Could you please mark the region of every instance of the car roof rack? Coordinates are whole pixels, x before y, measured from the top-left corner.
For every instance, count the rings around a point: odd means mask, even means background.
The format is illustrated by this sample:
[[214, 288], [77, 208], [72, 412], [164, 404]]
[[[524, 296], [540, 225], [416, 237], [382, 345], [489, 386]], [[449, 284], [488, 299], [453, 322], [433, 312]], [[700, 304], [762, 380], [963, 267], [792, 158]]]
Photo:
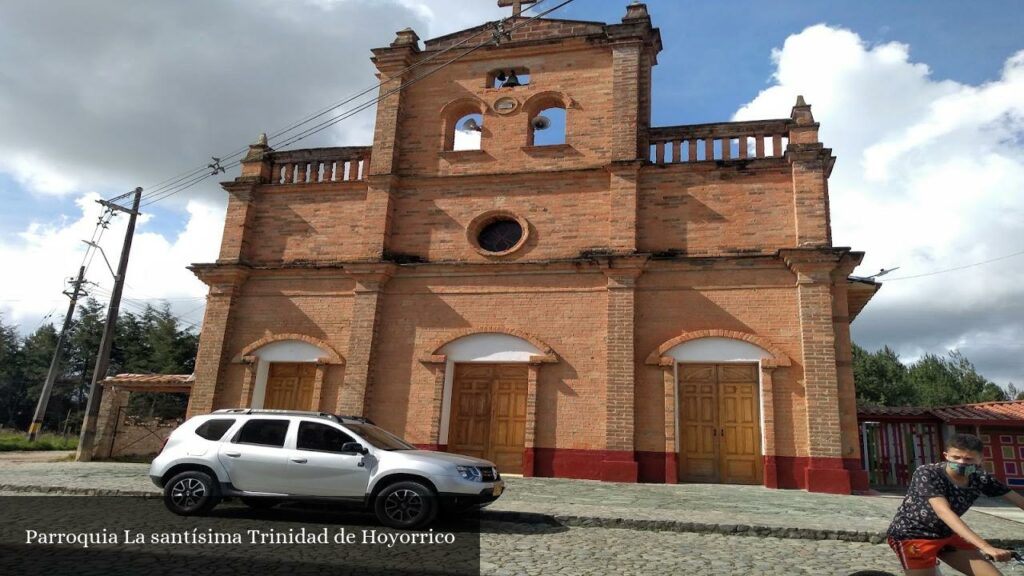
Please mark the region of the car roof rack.
[[353, 420], [355, 421], [372, 425], [376, 424], [370, 419], [366, 417], [361, 416], [345, 415], [336, 415], [337, 418], [342, 419]]
[[296, 416], [317, 417], [339, 421], [343, 419], [374, 425], [376, 423], [368, 418], [363, 416], [347, 415], [337, 415], [325, 412], [293, 410], [275, 409], [232, 408], [231, 408], [214, 410], [213, 414], [243, 414], [247, 415], [258, 414], [277, 415]]
[[247, 415], [258, 414], [292, 416], [300, 416], [324, 418], [337, 421], [338, 417], [334, 414], [323, 412], [294, 410], [272, 409], [234, 408], [216, 409], [213, 414], [245, 414]]

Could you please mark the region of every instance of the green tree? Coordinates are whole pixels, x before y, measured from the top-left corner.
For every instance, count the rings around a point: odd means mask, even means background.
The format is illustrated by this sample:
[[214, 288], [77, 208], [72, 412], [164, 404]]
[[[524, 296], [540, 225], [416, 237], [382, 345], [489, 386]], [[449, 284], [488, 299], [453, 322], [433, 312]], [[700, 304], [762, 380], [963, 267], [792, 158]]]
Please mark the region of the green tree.
[[15, 326], [5, 324], [0, 315], [0, 418], [3, 425], [18, 428], [24, 418], [25, 407], [28, 403], [28, 392], [23, 375], [23, 359]]
[[80, 304], [69, 334], [69, 352], [67, 366], [67, 378], [60, 388], [55, 385], [55, 395], [63, 395], [74, 408], [74, 426], [80, 426], [87, 401], [97, 355], [99, 350], [105, 323], [105, 306], [90, 297]]
[[1000, 387], [979, 374], [973, 365], [961, 352], [954, 350], [945, 358], [930, 354], [927, 354], [909, 368], [909, 379], [916, 391], [921, 404], [925, 406], [935, 406], [1006, 400], [1009, 396]]
[[957, 376], [943, 358], [933, 354], [927, 354], [909, 367], [908, 378], [916, 392], [920, 404], [924, 406], [934, 406], [951, 405], [965, 403], [965, 396], [960, 388]]
[[1010, 382], [1007, 387], [1007, 395], [1009, 400], [1024, 400], [1024, 390], [1019, 389], [1013, 384], [1015, 383]]
[[[127, 314], [118, 321], [118, 336], [114, 343], [122, 372], [148, 374], [187, 374], [193, 372], [198, 343], [198, 336], [180, 327], [178, 319], [171, 313], [169, 304], [164, 301], [159, 308], [147, 305], [140, 315]], [[134, 393], [130, 401], [129, 410], [131, 414], [146, 417], [176, 417], [184, 412], [187, 402], [187, 396], [183, 394], [155, 393]]]
[[897, 353], [887, 346], [875, 352], [869, 352], [853, 343], [853, 365], [858, 404], [890, 406], [902, 406], [915, 404], [917, 400], [916, 391], [909, 382], [907, 369], [901, 362]]
[[1005, 390], [993, 382], [986, 382], [982, 391], [979, 397], [979, 402], [1006, 401], [1012, 399]]
[[[49, 369], [58, 340], [58, 332], [52, 324], [46, 324], [24, 339], [21, 347], [24, 360], [24, 376], [28, 390], [30, 405], [25, 421], [21, 426], [27, 426], [29, 420], [34, 413], [35, 405], [39, 400]], [[68, 359], [68, 344], [65, 340], [65, 348], [60, 368], [56, 376], [54, 388], [51, 392], [44, 418], [44, 427], [55, 429], [66, 413], [68, 402], [66, 395], [58, 392], [67, 389], [69, 384], [66, 374]]]

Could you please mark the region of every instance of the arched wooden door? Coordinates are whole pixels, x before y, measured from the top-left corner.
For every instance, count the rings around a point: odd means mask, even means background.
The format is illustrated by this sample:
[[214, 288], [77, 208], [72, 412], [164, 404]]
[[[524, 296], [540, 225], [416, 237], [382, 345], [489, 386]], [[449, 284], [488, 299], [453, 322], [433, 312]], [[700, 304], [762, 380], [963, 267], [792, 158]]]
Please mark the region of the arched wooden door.
[[270, 364], [263, 404], [264, 409], [311, 410], [315, 409], [312, 405], [314, 387], [316, 372], [316, 365], [312, 363], [288, 363], [274, 362]]
[[528, 387], [528, 367], [524, 364], [489, 364], [468, 363], [455, 365], [452, 392], [451, 415], [448, 448], [450, 452], [483, 458], [494, 462], [502, 473], [522, 473], [526, 425], [526, 406]]
[[680, 435], [679, 475], [680, 481], [740, 484], [761, 484], [763, 479], [757, 365], [739, 364], [679, 364], [679, 401]]

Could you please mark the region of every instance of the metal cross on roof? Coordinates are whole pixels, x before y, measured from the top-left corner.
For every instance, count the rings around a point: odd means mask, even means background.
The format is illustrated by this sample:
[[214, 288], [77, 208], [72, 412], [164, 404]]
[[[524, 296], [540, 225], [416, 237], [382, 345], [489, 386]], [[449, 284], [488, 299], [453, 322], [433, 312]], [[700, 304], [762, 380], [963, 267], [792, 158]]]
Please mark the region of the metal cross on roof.
[[498, 0], [498, 7], [507, 7], [511, 6], [513, 9], [513, 17], [519, 17], [522, 11], [522, 5], [533, 4], [537, 2], [537, 0]]

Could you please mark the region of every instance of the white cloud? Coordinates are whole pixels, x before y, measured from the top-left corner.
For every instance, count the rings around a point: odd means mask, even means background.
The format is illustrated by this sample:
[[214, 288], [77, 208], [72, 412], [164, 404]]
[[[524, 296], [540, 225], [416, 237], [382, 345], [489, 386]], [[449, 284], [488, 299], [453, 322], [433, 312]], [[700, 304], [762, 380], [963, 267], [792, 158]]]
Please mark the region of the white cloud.
[[[879, 280], [889, 280], [854, 325], [854, 337], [866, 345], [896, 344], [908, 357], [925, 352], [943, 353], [950, 348], [971, 349], [1020, 332], [1024, 309], [1024, 255], [956, 272], [903, 280], [896, 279], [994, 259], [1024, 248], [1024, 50], [1007, 59], [1000, 78], [979, 86], [932, 79], [927, 65], [911, 61], [909, 46], [895, 42], [869, 46], [853, 32], [818, 24], [790, 37], [772, 55], [776, 64], [775, 83], [736, 113], [735, 120], [778, 117], [790, 109], [798, 94], [804, 95], [821, 125], [821, 141], [839, 157], [830, 184], [834, 244], [867, 252], [860, 274], [897, 266], [901, 269]], [[1019, 338], [1002, 343], [1015, 356], [991, 361], [990, 377], [1023, 380], [1024, 371], [1005, 367], [1024, 354]]]
[[[76, 202], [81, 214], [52, 223], [33, 223], [16, 236], [18, 240], [0, 245], [0, 261], [6, 262], [6, 269], [17, 272], [17, 281], [4, 283], [0, 304], [5, 323], [18, 323], [23, 333], [34, 331], [45, 314], [51, 314], [50, 321], [58, 324], [67, 306], [67, 298], [60, 296], [67, 278], [76, 274], [86, 252], [83, 240], [91, 238], [102, 209], [95, 201], [100, 197], [95, 193], [82, 196]], [[172, 240], [146, 229], [155, 222], [152, 216], [140, 216], [131, 251], [122, 311], [137, 313], [146, 303], [159, 304], [158, 299], [168, 299], [173, 311], [190, 323], [199, 324], [202, 317], [197, 309], [204, 304], [205, 286], [185, 267], [194, 262], [213, 262], [218, 254], [224, 218], [224, 207], [193, 200], [187, 204], [188, 220], [183, 230]], [[116, 271], [128, 216], [122, 215], [115, 218], [99, 242], [112, 266]], [[93, 296], [105, 304], [113, 282], [102, 256], [96, 252], [86, 277], [99, 286], [88, 289]]]
[[462, 150], [479, 150], [481, 147], [482, 132], [473, 130], [465, 130], [457, 129], [454, 133], [454, 143], [453, 150], [459, 151]]
[[5, 160], [0, 161], [0, 172], [10, 173], [19, 184], [32, 192], [45, 195], [63, 196], [77, 189], [78, 183], [69, 177], [67, 172], [58, 169], [56, 165], [42, 161], [37, 157], [21, 153], [15, 154]]
[[[0, 173], [10, 174], [31, 193], [70, 196], [93, 190], [122, 192], [148, 185], [244, 147], [263, 131], [272, 133], [376, 84], [370, 49], [391, 44], [398, 29], [411, 26], [425, 39], [502, 17], [505, 12], [492, 3], [437, 0], [185, 0], [139, 3], [127, 11], [120, 0], [51, 0], [47, 2], [0, 2], [0, 129]], [[369, 144], [373, 134], [373, 107], [291, 147]], [[217, 186], [203, 184], [166, 202], [182, 209], [189, 197], [223, 198]], [[338, 109], [335, 113], [352, 110], [377, 96], [374, 91]]]
[[[19, 226], [17, 235], [5, 229], [0, 257], [17, 281], [3, 281], [0, 306], [5, 321], [20, 322], [23, 331], [32, 331], [49, 311], [65, 309], [64, 280], [76, 272], [100, 209], [93, 200], [151, 184], [209, 162], [209, 157], [242, 148], [262, 131], [272, 132], [376, 84], [370, 49], [390, 44], [397, 30], [411, 25], [425, 40], [503, 16], [495, 4], [444, 0], [181, 0], [172, 3], [144, 2], [126, 10], [120, 0], [54, 0], [44, 3], [0, 3], [0, 154], [0, 174], [8, 174], [24, 191], [37, 195], [78, 197], [78, 214]], [[215, 260], [223, 226], [224, 191], [212, 179], [160, 202], [164, 210], [188, 212], [188, 225], [166, 238], [151, 229], [168, 230], [168, 224], [142, 218], [133, 246], [126, 297], [171, 298], [176, 311], [199, 323], [201, 299], [206, 290], [184, 266]], [[373, 134], [374, 112], [372, 108], [290, 148], [369, 144]], [[116, 266], [125, 218], [119, 217], [103, 239], [111, 264]], [[89, 278], [101, 283], [97, 296], [108, 293], [111, 281], [100, 256], [94, 259]], [[18, 211], [21, 190], [3, 191], [8, 206]], [[375, 96], [371, 93], [338, 110], [349, 110]]]

